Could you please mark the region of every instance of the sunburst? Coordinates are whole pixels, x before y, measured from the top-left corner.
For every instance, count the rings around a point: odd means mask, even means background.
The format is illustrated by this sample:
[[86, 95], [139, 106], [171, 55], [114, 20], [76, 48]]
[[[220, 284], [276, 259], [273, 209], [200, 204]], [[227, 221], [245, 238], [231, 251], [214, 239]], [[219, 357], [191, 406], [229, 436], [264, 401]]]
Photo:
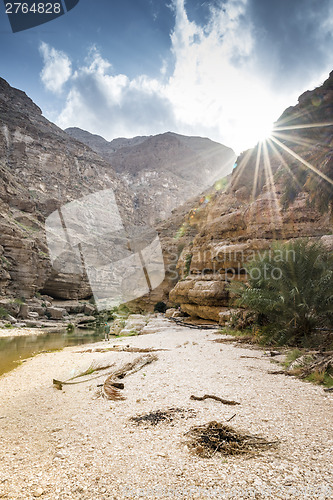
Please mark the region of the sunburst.
[[[333, 122], [324, 122], [289, 124], [298, 119], [304, 120], [308, 115], [306, 111], [302, 111], [283, 119], [273, 128], [271, 132], [258, 142], [256, 148], [248, 151], [243, 154], [235, 174], [234, 185], [237, 184], [248, 164], [250, 159], [255, 161], [251, 202], [249, 210], [254, 218], [256, 211], [254, 202], [257, 194], [264, 181], [272, 196], [267, 199], [269, 213], [273, 224], [276, 231], [283, 231], [281, 203], [275, 183], [274, 169], [271, 162], [273, 157], [289, 174], [293, 183], [300, 191], [303, 187], [288, 160], [289, 157], [293, 164], [298, 163], [323, 181], [328, 184], [330, 190], [333, 185], [333, 179], [315, 165], [326, 161], [328, 152], [333, 152], [332, 143], [328, 128], [333, 127]], [[329, 132], [323, 137], [316, 131], [321, 131], [325, 129]], [[309, 133], [304, 136], [301, 132], [314, 130], [313, 138]], [[312, 162], [307, 159], [310, 151]], [[301, 148], [306, 149], [302, 157]], [[252, 157], [256, 151], [256, 159]], [[263, 178], [259, 177], [262, 171]]]

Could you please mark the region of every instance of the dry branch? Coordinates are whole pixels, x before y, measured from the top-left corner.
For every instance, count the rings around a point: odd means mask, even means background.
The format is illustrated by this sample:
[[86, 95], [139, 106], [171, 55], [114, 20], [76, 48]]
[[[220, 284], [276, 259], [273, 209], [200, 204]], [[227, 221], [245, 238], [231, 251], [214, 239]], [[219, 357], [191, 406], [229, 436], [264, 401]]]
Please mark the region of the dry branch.
[[75, 379], [83, 377], [88, 376], [96, 372], [102, 371], [112, 367], [116, 363], [112, 363], [112, 364], [109, 363], [105, 365], [95, 366], [92, 364], [83, 372], [75, 376], [70, 378], [65, 381], [61, 381], [56, 379], [53, 379], [53, 384], [57, 389], [62, 390], [62, 386], [65, 385], [73, 385], [81, 383], [88, 382], [96, 378], [102, 377], [104, 374], [95, 375], [95, 376], [87, 378], [88, 379], [73, 382]]
[[135, 373], [140, 370], [145, 366], [157, 360], [159, 358], [155, 355], [149, 354], [136, 358], [133, 362], [129, 362], [125, 364], [118, 369], [113, 371], [108, 377], [105, 381], [103, 385], [102, 394], [108, 399], [112, 400], [116, 400], [125, 399], [121, 394], [117, 386], [117, 380], [122, 379], [126, 376]]
[[97, 352], [101, 353], [110, 352], [120, 352], [141, 353], [148, 353], [162, 351], [167, 351], [170, 349], [165, 349], [145, 348], [141, 348], [125, 346], [112, 346], [114, 347], [99, 348], [93, 349], [89, 349], [77, 351], [74, 352], [81, 353], [92, 353]]
[[232, 400], [227, 400], [217, 396], [213, 395], [205, 394], [203, 397], [192, 395], [190, 397], [191, 400], [195, 400], [200, 401], [207, 399], [213, 399], [222, 403], [226, 405], [240, 405], [240, 403]]

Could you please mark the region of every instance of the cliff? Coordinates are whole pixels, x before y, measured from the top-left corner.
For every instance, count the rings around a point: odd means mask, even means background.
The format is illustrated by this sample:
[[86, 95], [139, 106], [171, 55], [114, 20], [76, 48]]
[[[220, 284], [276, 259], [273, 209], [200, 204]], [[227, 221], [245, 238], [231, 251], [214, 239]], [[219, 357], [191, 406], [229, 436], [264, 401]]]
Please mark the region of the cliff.
[[51, 269], [45, 240], [44, 221], [49, 214], [64, 204], [87, 194], [103, 189], [112, 188], [116, 194], [119, 211], [125, 221], [135, 222], [135, 212], [131, 195], [127, 187], [108, 163], [82, 143], [71, 138], [63, 131], [43, 117], [41, 111], [24, 92], [13, 88], [4, 80], [0, 78], [0, 275], [0, 296], [11, 295], [18, 297], [32, 297], [37, 290], [59, 298], [73, 298], [91, 296], [90, 288], [83, 275], [58, 273]]
[[320, 87], [301, 96], [296, 106], [287, 109], [277, 121], [271, 138], [258, 145], [252, 150], [244, 152], [237, 160], [237, 166], [233, 172], [229, 187], [223, 192], [218, 192], [205, 207], [196, 206], [200, 215], [196, 236], [182, 250], [177, 266], [182, 278], [170, 292], [170, 302], [181, 305], [182, 310], [191, 315], [223, 322], [229, 317], [230, 297], [228, 285], [233, 279], [246, 280], [245, 265], [248, 260], [269, 249], [275, 240], [287, 241], [293, 238], [320, 238], [329, 250], [333, 251], [332, 221], [333, 189], [333, 138], [332, 130], [333, 118], [333, 71], [328, 80]]

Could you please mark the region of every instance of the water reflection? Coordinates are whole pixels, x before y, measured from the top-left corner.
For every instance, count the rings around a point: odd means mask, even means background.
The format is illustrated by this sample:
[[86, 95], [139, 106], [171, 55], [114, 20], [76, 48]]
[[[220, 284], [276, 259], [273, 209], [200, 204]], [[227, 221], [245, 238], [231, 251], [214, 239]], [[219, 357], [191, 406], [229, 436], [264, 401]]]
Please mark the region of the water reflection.
[[77, 330], [72, 333], [61, 332], [57, 333], [48, 333], [40, 335], [35, 335], [16, 337], [0, 337], [0, 376], [14, 368], [23, 360], [43, 351], [58, 350], [68, 346], [72, 346], [100, 341], [104, 338], [104, 333], [93, 330], [85, 330], [83, 331]]

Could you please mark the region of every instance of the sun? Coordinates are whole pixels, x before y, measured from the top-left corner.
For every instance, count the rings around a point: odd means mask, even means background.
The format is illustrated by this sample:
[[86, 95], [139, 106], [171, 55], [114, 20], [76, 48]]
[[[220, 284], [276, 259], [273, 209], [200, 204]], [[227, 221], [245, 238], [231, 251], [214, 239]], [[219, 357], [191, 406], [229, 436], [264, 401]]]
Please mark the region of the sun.
[[257, 142], [265, 142], [269, 140], [272, 136], [274, 127], [272, 123], [259, 123], [256, 129]]
[[239, 154], [243, 151], [254, 148], [258, 143], [262, 143], [268, 141], [272, 137], [273, 133], [274, 125], [272, 119], [263, 120], [261, 116], [256, 116], [255, 114], [248, 120], [244, 120], [235, 130], [233, 143], [235, 152]]

